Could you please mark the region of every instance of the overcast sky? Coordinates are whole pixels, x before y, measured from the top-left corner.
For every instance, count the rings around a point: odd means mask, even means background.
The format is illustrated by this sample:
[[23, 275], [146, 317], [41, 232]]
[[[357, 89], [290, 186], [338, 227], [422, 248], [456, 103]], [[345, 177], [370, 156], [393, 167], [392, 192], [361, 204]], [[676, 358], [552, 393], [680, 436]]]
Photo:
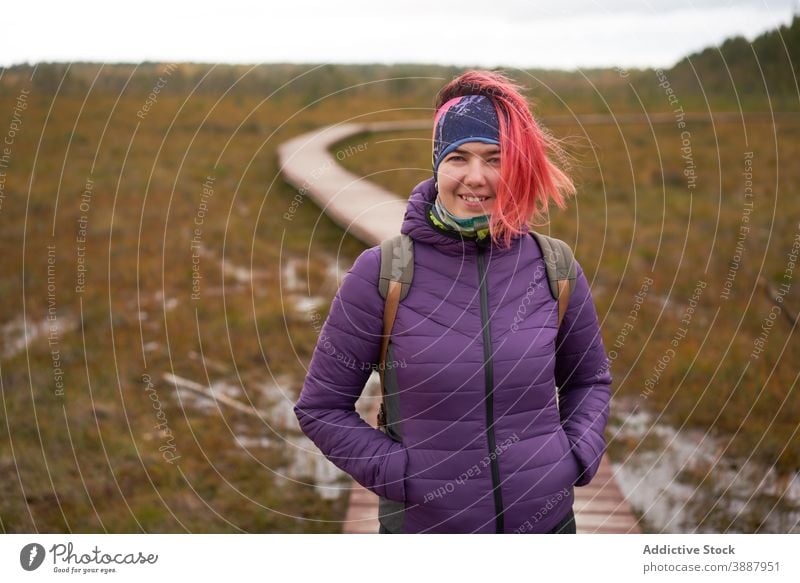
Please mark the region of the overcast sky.
[[718, 44], [729, 36], [742, 35], [751, 40], [765, 31], [790, 22], [798, 0], [396, 0], [383, 3], [378, 0], [286, 0], [282, 2], [235, 0], [172, 2], [168, 0], [16, 2], [4, 1], [0, 31], [0, 65], [54, 61], [135, 62], [139, 61], [233, 63], [299, 62], [306, 63], [430, 63], [488, 67], [502, 66], [570, 69], [607, 66], [640, 67], [654, 66], [669, 67], [687, 53]]

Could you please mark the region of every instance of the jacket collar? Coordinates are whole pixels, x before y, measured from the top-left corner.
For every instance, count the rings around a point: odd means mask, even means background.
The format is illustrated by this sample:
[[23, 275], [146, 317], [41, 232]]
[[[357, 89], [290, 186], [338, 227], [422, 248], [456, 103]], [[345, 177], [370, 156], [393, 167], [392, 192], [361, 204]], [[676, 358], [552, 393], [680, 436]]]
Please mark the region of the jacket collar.
[[465, 254], [476, 254], [479, 248], [483, 248], [492, 254], [504, 254], [515, 250], [519, 244], [521, 237], [528, 235], [528, 225], [522, 225], [523, 234], [512, 237], [510, 248], [504, 248], [492, 243], [490, 237], [480, 240], [464, 236], [455, 230], [443, 230], [432, 223], [429, 216], [429, 212], [434, 203], [436, 195], [433, 178], [429, 178], [413, 188], [408, 204], [400, 232], [407, 235], [413, 239], [433, 246], [443, 253], [456, 256], [461, 256]]

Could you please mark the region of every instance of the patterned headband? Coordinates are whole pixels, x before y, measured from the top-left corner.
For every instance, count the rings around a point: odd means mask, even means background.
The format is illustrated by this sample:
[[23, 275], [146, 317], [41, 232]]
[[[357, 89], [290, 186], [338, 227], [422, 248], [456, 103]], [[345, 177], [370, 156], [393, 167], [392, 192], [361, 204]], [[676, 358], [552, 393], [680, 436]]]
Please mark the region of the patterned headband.
[[433, 153], [432, 157], [434, 177], [436, 177], [438, 167], [445, 156], [463, 144], [469, 142], [480, 142], [499, 145], [499, 120], [496, 108], [490, 98], [482, 95], [475, 95], [471, 94], [453, 98], [443, 104], [437, 113], [434, 120], [433, 143]]

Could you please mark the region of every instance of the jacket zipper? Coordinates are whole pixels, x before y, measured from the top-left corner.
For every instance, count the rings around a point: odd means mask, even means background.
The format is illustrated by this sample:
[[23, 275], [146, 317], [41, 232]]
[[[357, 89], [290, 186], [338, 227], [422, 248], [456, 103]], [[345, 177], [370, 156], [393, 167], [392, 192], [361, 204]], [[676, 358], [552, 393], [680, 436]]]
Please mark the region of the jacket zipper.
[[480, 292], [480, 302], [484, 355], [484, 362], [486, 397], [486, 413], [487, 435], [496, 517], [496, 532], [502, 534], [504, 529], [503, 505], [501, 496], [499, 466], [498, 462], [494, 454], [496, 446], [494, 428], [493, 395], [493, 373], [491, 337], [489, 323], [488, 294], [486, 279], [485, 254], [485, 246], [478, 244], [477, 264], [478, 268]]

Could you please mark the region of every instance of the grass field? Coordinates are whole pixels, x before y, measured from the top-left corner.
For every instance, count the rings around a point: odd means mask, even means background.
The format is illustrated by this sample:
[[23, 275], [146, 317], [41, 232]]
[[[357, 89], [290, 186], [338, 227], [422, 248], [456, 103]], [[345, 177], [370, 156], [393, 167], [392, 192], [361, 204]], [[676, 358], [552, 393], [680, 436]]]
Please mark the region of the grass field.
[[[274, 151], [284, 140], [315, 127], [343, 121], [426, 118], [436, 89], [455, 73], [451, 69], [410, 71], [401, 67], [365, 85], [347, 68], [326, 68], [281, 88], [238, 83], [239, 68], [221, 68], [207, 79], [186, 65], [178, 69], [82, 66], [61, 79], [57, 67], [38, 70], [33, 79], [17, 74], [0, 77], [0, 135], [12, 138], [2, 164], [0, 295], [2, 419], [0, 426], [0, 528], [5, 532], [338, 532], [345, 508], [347, 480], [339, 497], [319, 496], [313, 467], [289, 472], [297, 453], [285, 407], [297, 397], [318, 332], [341, 273], [364, 248], [281, 181]], [[571, 243], [592, 284], [618, 394], [638, 398], [670, 424], [703, 428], [725, 438], [731, 455], [757, 457], [788, 476], [799, 469], [796, 330], [757, 283], [760, 274], [775, 286], [788, 285], [781, 305], [800, 312], [799, 272], [787, 278], [788, 254], [800, 232], [798, 197], [798, 122], [782, 121], [776, 127], [763, 123], [591, 125], [552, 125], [571, 157], [561, 162], [577, 181], [579, 193], [566, 212], [552, 212], [550, 232]], [[430, 174], [430, 143], [427, 131], [354, 137], [368, 146], [342, 163], [403, 195]], [[603, 99], [578, 76], [551, 75], [556, 95], [538, 92], [536, 114], [638, 112], [643, 105], [625, 92], [625, 81], [612, 71], [593, 78]], [[217, 388], [264, 413], [261, 419], [227, 408], [206, 407], [164, 378], [165, 373]], [[646, 112], [670, 111], [652, 75], [641, 80]], [[696, 179], [690, 189], [686, 169], [684, 130], [690, 132], [689, 146]], [[630, 328], [625, 325], [647, 278], [653, 279]], [[745, 198], [745, 159], [752, 161], [752, 198]], [[770, 330], [756, 359], [750, 355], [766, 321]], [[618, 459], [636, 445], [617, 441], [610, 450]], [[732, 264], [737, 267], [728, 298], [721, 298]], [[742, 226], [750, 227], [737, 260], [737, 237]], [[656, 368], [671, 348], [675, 351], [662, 371]]]

